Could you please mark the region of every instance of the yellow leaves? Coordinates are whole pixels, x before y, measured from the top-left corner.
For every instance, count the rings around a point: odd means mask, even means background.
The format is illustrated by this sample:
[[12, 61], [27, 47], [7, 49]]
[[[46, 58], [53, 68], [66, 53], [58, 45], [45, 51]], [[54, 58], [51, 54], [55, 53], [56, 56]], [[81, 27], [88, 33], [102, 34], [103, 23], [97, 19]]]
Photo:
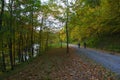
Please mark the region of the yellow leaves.
[[64, 29], [61, 29], [59, 33], [60, 33], [60, 39], [63, 41], [65, 41], [66, 37], [66, 34]]
[[63, 33], [60, 37], [61, 40], [64, 41], [65, 41], [66, 37], [65, 33], [64, 35]]
[[94, 12], [96, 10], [93, 8], [89, 8], [89, 12]]
[[79, 31], [78, 27], [74, 27], [72, 30], [71, 34], [70, 34], [72, 38], [76, 39], [77, 38], [79, 37]]

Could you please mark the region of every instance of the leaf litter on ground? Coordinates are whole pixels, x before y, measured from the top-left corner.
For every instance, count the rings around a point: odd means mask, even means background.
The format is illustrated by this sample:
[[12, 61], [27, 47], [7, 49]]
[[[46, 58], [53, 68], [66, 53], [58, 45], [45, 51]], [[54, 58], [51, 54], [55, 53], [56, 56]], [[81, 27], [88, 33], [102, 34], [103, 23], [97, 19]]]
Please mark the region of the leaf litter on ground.
[[48, 51], [43, 55], [39, 57], [38, 57], [30, 64], [26, 66], [27, 67], [23, 70], [5, 79], [8, 80], [118, 80], [116, 76], [117, 75], [113, 73], [107, 69], [106, 69], [99, 64], [95, 63], [95, 62], [88, 58], [84, 55], [78, 55], [76, 50], [74, 48], [70, 48], [70, 53], [66, 53], [66, 49], [64, 48], [56, 48]]

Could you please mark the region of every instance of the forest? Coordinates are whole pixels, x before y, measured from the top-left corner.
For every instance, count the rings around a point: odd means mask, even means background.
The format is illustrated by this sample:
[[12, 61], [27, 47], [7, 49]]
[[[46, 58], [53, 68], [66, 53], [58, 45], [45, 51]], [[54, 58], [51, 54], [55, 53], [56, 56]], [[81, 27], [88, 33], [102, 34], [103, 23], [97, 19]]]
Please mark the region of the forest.
[[[14, 70], [16, 66], [28, 61], [29, 59], [33, 59], [37, 54], [37, 56], [42, 55], [51, 48], [54, 47], [63, 47], [67, 42], [67, 48], [69, 48], [69, 44], [77, 44], [80, 42], [81, 46], [83, 46], [83, 43], [86, 42], [87, 47], [92, 48], [111, 51], [120, 53], [120, 0], [0, 0], [0, 74], [10, 70]], [[69, 49], [67, 49], [67, 53], [69, 53]]]

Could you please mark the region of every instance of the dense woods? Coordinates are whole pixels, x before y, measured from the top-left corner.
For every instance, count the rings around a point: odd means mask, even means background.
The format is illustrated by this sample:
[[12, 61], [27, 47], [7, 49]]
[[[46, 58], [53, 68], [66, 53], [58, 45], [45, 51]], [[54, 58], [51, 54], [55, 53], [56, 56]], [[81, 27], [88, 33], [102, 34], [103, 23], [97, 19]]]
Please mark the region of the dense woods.
[[[49, 3], [50, 5], [48, 7], [48, 4], [47, 3], [43, 4], [42, 5], [40, 0], [2, 0], [0, 2], [0, 38], [0, 67], [1, 71], [5, 71], [11, 69], [13, 70], [15, 65], [16, 65], [23, 62], [28, 60], [28, 58], [32, 58], [33, 57], [37, 54], [41, 54], [46, 50], [48, 49], [49, 43], [55, 42], [53, 40], [53, 38], [57, 37], [53, 34], [55, 34], [53, 27], [50, 26], [52, 26], [49, 18], [50, 16], [54, 16], [54, 13], [51, 8], [52, 6], [53, 8], [54, 9], [54, 5]], [[36, 44], [38, 45], [37, 48], [34, 48], [35, 43]]]
[[[87, 46], [97, 48], [105, 49], [120, 52], [120, 0], [49, 0], [46, 2], [42, 2], [42, 0], [0, 0], [0, 67], [0, 71], [13, 70], [15, 66], [15, 65], [19, 64], [28, 60], [28, 57], [33, 58], [35, 54], [35, 51], [37, 51], [36, 54], [39, 55], [43, 53], [53, 44], [57, 44], [61, 43], [61, 47], [62, 47], [62, 43], [78, 43], [78, 42], [82, 43], [86, 42]], [[39, 45], [37, 49], [33, 48], [34, 44], [38, 44]]]
[[[69, 28], [69, 37], [70, 42], [77, 43], [79, 42], [82, 43], [86, 42], [87, 44], [87, 46], [97, 48], [105, 49], [109, 50], [118, 51], [119, 53], [120, 47], [120, 28], [120, 1], [118, 0], [115, 1], [111, 0], [76, 0], [74, 4], [71, 3], [69, 6], [69, 24], [68, 22]], [[63, 30], [61, 30], [61, 33], [63, 33]], [[65, 36], [64, 34], [63, 36]]]

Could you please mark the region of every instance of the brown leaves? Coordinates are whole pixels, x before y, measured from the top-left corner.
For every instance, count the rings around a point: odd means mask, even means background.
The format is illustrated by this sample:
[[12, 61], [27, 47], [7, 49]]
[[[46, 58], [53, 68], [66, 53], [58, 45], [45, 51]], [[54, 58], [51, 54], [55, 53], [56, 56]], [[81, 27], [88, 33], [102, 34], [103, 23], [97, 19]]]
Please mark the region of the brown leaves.
[[11, 80], [116, 80], [114, 74], [113, 74], [109, 71], [102, 67], [102, 66], [95, 63], [94, 62], [83, 55], [80, 55], [80, 56], [76, 54], [75, 50], [71, 48], [70, 51], [70, 55], [68, 56], [66, 56], [66, 51], [63, 47], [63, 49], [54, 49], [47, 52], [46, 55], [41, 56], [38, 58], [25, 68], [26, 69], [8, 78]]

